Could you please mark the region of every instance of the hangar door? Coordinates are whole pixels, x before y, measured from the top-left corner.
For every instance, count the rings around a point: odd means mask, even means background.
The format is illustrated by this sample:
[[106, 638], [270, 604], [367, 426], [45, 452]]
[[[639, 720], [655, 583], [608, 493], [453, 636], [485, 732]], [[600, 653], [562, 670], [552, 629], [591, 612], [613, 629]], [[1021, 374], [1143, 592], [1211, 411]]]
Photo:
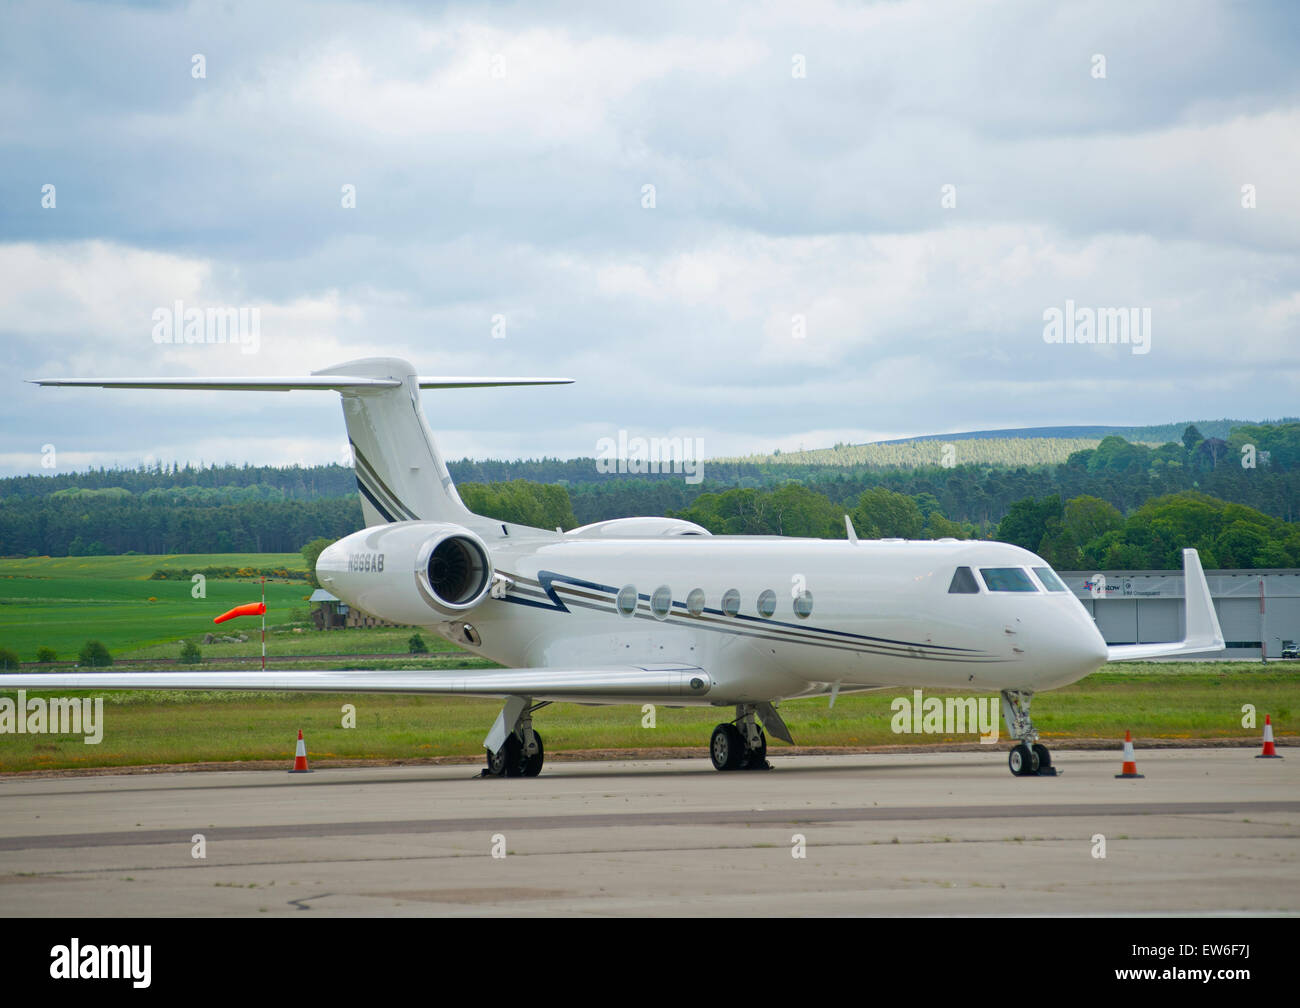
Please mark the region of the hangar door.
[[1147, 643], [1168, 642], [1181, 640], [1183, 635], [1183, 606], [1181, 600], [1174, 598], [1145, 598], [1137, 600], [1137, 643]]
[[1244, 643], [1257, 648], [1259, 644], [1260, 632], [1259, 598], [1232, 598], [1217, 599], [1216, 606], [1225, 643]]
[[1095, 622], [1107, 644], [1120, 644], [1137, 643], [1137, 599], [1120, 599], [1098, 599], [1093, 604]]

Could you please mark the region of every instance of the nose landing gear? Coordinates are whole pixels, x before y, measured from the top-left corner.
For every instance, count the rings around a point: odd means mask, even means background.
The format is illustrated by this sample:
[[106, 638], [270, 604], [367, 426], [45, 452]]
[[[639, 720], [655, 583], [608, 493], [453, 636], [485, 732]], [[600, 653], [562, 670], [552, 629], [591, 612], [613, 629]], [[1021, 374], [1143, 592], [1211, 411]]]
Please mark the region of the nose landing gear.
[[1030, 715], [1030, 706], [1033, 694], [1029, 691], [1013, 690], [1002, 690], [1001, 694], [1003, 714], [1009, 736], [1018, 741], [1009, 753], [1008, 764], [1013, 776], [1058, 776], [1058, 770], [1052, 765], [1050, 751], [1038, 741], [1038, 732], [1034, 729]]

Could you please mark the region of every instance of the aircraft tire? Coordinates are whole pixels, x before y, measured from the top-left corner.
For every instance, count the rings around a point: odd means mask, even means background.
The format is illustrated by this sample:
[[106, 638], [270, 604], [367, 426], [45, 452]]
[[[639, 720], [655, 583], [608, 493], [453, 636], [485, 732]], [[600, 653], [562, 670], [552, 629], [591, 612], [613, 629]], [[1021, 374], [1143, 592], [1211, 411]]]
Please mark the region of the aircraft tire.
[[1032, 752], [1037, 756], [1038, 760], [1037, 770], [1041, 772], [1050, 768], [1052, 764], [1049, 749], [1041, 744], [1035, 743], [1032, 747]]
[[739, 732], [733, 724], [719, 724], [714, 729], [710, 743], [710, 756], [716, 770], [727, 771], [739, 769], [744, 762], [744, 744]]
[[534, 730], [534, 735], [538, 748], [535, 755], [523, 757], [523, 777], [535, 777], [540, 774], [544, 761], [544, 751], [542, 735]]
[[503, 747], [505, 754], [505, 777], [519, 777], [525, 775], [525, 762], [522, 753], [522, 744], [518, 737], [512, 731], [507, 737]]
[[1009, 751], [1008, 764], [1011, 772], [1017, 776], [1031, 776], [1036, 774], [1039, 767], [1039, 757], [1030, 747], [1023, 743], [1019, 743]]

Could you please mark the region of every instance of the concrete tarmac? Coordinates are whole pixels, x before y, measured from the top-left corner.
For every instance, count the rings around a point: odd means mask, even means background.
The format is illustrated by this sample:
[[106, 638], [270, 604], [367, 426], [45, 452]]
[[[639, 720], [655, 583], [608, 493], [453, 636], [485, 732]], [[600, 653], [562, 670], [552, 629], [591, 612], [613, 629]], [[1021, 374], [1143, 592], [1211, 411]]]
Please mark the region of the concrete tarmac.
[[1137, 751], [1141, 780], [1118, 780], [1121, 752], [1053, 752], [1060, 777], [1017, 779], [1008, 772], [1004, 745], [984, 752], [783, 757], [773, 748], [771, 772], [716, 773], [707, 760], [548, 763], [537, 779], [479, 779], [476, 766], [323, 769], [306, 776], [274, 771], [172, 772], [107, 776], [0, 779], [0, 912], [7, 916], [151, 916], [818, 915], [1221, 914], [1300, 913], [1300, 756], [1257, 761], [1254, 749]]

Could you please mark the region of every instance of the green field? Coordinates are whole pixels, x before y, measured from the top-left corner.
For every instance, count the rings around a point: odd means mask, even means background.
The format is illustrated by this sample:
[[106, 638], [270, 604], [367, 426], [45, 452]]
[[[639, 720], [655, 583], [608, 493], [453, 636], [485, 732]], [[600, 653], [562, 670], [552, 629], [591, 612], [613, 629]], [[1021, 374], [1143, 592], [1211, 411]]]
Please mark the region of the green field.
[[[297, 626], [271, 627], [268, 606], [268, 655], [273, 656], [353, 655], [362, 656], [385, 656], [407, 653], [410, 636], [418, 631], [412, 628], [389, 627], [381, 628], [352, 628], [322, 632]], [[201, 645], [204, 661], [218, 663], [225, 659], [250, 658], [260, 656], [260, 638], [258, 632], [258, 621], [252, 620], [240, 631], [250, 636], [247, 642]], [[144, 659], [176, 659], [177, 649], [174, 642], [140, 647], [121, 652], [123, 660]], [[450, 654], [469, 657], [461, 648], [425, 630], [419, 632], [431, 654]]]
[[[409, 759], [436, 756], [480, 756], [482, 739], [500, 707], [498, 701], [461, 698], [128, 691], [104, 694], [104, 737], [97, 746], [73, 736], [0, 734], [0, 772], [29, 770], [256, 760], [290, 761], [298, 728], [304, 731], [311, 759]], [[1262, 728], [1242, 728], [1242, 705], [1254, 704], [1261, 727], [1264, 713], [1271, 714], [1281, 738], [1300, 711], [1300, 677], [1288, 671], [1262, 670], [1256, 663], [1204, 664], [1133, 666], [1097, 674], [1073, 686], [1039, 695], [1034, 702], [1034, 720], [1048, 745], [1063, 745], [1072, 740], [1107, 740], [1118, 748], [1127, 729], [1139, 741], [1260, 737]], [[658, 707], [654, 728], [643, 727], [640, 706], [596, 707], [557, 703], [540, 711], [534, 721], [549, 750], [676, 749], [703, 756], [712, 726], [728, 715], [713, 709]], [[892, 733], [890, 703], [896, 691], [841, 696], [832, 710], [824, 697], [783, 703], [782, 712], [799, 746], [860, 748], [874, 745], [975, 742], [976, 736], [902, 735]], [[342, 727], [342, 707], [355, 704], [355, 727]], [[785, 747], [772, 741], [774, 756]], [[990, 749], [1006, 749], [1005, 740]]]
[[[86, 639], [102, 639], [114, 657], [170, 641], [165, 657], [176, 657], [179, 639], [200, 639], [207, 632], [260, 632], [260, 620], [245, 618], [215, 627], [211, 619], [238, 604], [259, 600], [261, 587], [256, 579], [222, 580], [207, 578], [206, 598], [194, 599], [190, 580], [148, 580], [157, 568], [201, 568], [210, 566], [303, 567], [300, 554], [190, 555], [0, 559], [0, 647], [16, 651], [21, 661], [34, 661], [38, 647], [52, 647], [62, 660], [73, 660]], [[268, 625], [289, 622], [293, 608], [306, 614], [311, 587], [304, 582], [277, 580], [266, 583]]]

